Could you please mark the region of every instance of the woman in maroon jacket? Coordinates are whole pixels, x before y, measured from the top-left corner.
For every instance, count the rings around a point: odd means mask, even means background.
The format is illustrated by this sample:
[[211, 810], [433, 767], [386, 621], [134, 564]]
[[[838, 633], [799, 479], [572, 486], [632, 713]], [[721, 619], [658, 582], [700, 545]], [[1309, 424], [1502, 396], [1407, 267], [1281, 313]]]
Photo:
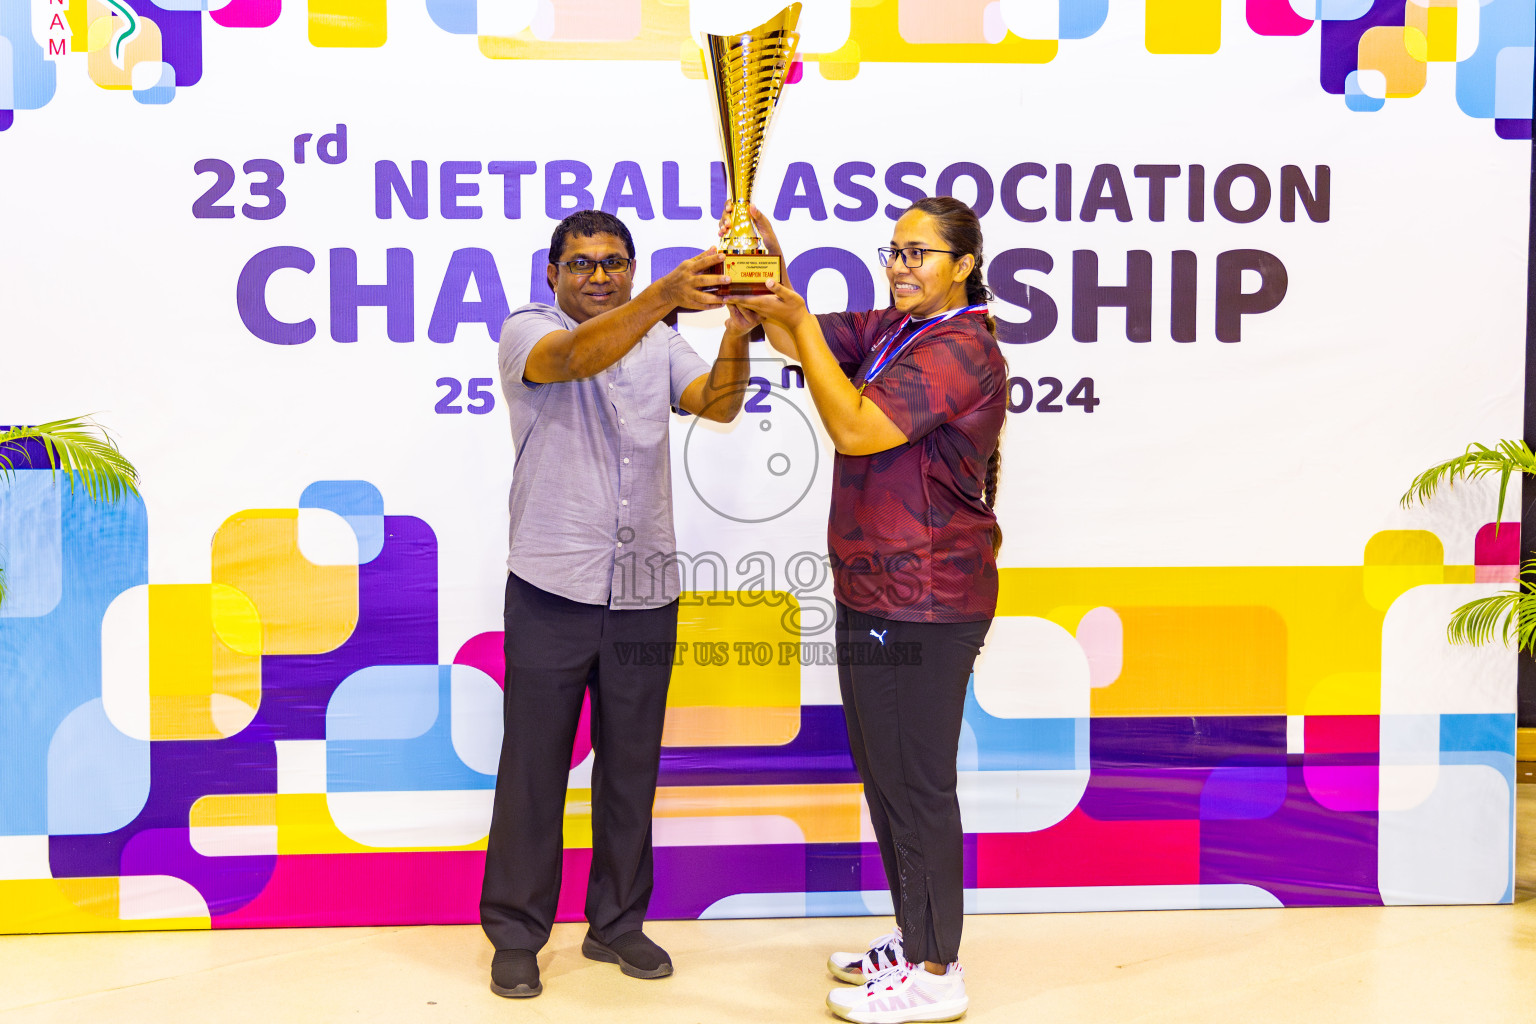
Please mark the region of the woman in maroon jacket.
[[[891, 892], [898, 927], [864, 954], [834, 953], [829, 964], [834, 976], [861, 986], [831, 992], [827, 1006], [840, 1016], [865, 1024], [955, 1019], [968, 1007], [958, 955], [963, 915], [963, 835], [956, 790], [956, 760], [967, 682], [997, 606], [999, 533], [994, 513], [1000, 437], [1006, 411], [1007, 370], [987, 308], [980, 226], [971, 208], [947, 196], [916, 201], [896, 222], [890, 247], [880, 249], [894, 305], [877, 311], [812, 315], [792, 288], [775, 284], [772, 296], [729, 300], [759, 316], [774, 347], [800, 361], [814, 405], [836, 449], [828, 542], [838, 608], [839, 677], [852, 754], [860, 774]], [[771, 228], [754, 209], [754, 219], [772, 251], [780, 251]]]

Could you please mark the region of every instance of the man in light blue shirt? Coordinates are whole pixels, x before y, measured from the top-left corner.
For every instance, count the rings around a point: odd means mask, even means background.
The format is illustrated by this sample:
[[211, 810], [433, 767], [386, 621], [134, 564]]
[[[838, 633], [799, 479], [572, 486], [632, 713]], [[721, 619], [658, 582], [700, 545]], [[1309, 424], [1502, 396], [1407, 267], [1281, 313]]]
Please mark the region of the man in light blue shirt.
[[591, 691], [592, 855], [586, 904], [585, 956], [616, 964], [630, 977], [657, 978], [672, 974], [670, 958], [641, 931], [653, 884], [651, 824], [671, 658], [619, 658], [618, 650], [671, 650], [676, 640], [679, 581], [673, 525], [668, 428], [672, 408], [726, 423], [740, 412], [748, 374], [747, 334], [757, 325], [750, 315], [732, 310], [712, 369], [662, 319], [675, 308], [710, 309], [723, 304], [710, 290], [729, 281], [714, 271], [719, 253], [706, 251], [632, 296], [634, 244], [623, 222], [601, 211], [582, 211], [562, 220], [551, 239], [548, 279], [557, 305], [532, 303], [512, 312], [503, 325], [498, 361], [516, 449], [505, 614], [505, 726], [481, 901], [482, 925], [495, 947], [491, 989], [506, 997], [533, 997], [541, 991], [536, 955], [549, 938], [561, 885], [563, 811], [575, 733], [585, 693]]

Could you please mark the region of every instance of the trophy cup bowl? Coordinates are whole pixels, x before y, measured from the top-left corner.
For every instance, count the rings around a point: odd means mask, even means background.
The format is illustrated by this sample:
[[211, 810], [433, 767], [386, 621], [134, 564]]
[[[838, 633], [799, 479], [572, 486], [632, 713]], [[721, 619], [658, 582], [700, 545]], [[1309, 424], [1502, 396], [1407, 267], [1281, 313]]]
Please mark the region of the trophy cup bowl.
[[760, 26], [738, 34], [704, 36], [705, 64], [713, 92], [723, 146], [728, 201], [728, 231], [718, 246], [724, 257], [720, 273], [731, 278], [731, 283], [714, 290], [722, 296], [768, 294], [768, 283], [785, 280], [783, 257], [769, 253], [751, 221], [749, 205], [766, 131], [794, 60], [799, 37], [795, 30], [802, 5], [794, 2]]

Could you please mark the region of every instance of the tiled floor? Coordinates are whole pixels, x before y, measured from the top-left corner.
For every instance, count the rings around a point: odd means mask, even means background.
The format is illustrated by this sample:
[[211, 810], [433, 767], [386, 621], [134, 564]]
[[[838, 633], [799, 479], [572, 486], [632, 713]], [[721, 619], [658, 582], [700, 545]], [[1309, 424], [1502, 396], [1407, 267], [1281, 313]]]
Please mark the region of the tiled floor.
[[[860, 944], [886, 925], [868, 918], [779, 921], [656, 922], [648, 930], [675, 956], [678, 974], [662, 981], [636, 981], [579, 956], [583, 925], [561, 925], [541, 959], [546, 993], [533, 1000], [499, 1000], [486, 988], [491, 949], [476, 927], [380, 928], [0, 937], [0, 1021], [21, 1022], [414, 1022], [732, 1022], [829, 1021], [822, 1002], [832, 983], [822, 967], [827, 950]], [[1292, 1022], [1529, 1024], [1536, 1019], [1536, 785], [1519, 786], [1517, 888], [1514, 906], [1157, 912], [973, 917], [967, 920], [964, 951], [974, 1022], [1168, 1022]]]

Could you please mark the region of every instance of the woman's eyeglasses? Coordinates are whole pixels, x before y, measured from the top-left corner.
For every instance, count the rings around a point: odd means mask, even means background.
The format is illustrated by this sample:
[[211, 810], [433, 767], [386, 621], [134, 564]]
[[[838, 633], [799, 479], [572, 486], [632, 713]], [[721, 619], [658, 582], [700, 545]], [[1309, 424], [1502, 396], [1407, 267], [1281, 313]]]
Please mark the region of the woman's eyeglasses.
[[882, 267], [889, 267], [895, 257], [899, 254], [903, 265], [908, 268], [916, 268], [922, 266], [925, 253], [943, 253], [953, 255], [961, 255], [953, 251], [913, 247], [900, 248], [882, 247], [877, 250]]

